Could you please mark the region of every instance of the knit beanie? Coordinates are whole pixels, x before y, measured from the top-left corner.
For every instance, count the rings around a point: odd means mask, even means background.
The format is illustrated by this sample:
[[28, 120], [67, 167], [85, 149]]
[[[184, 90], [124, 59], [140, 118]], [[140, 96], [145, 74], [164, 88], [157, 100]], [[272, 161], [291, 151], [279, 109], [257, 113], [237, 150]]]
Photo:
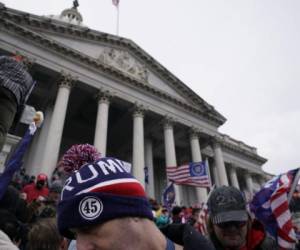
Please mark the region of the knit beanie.
[[[72, 173], [65, 183], [61, 195], [61, 199], [58, 205], [58, 227], [61, 234], [66, 237], [73, 238], [70, 228], [79, 228], [94, 225], [98, 225], [113, 219], [125, 217], [139, 217], [153, 219], [152, 211], [143, 187], [139, 181], [134, 178], [131, 174], [125, 171], [123, 161], [109, 157], [105, 157], [84, 164], [78, 169], [78, 163], [74, 164], [78, 170]], [[64, 157], [68, 158], [67, 165], [68, 172], [70, 169], [70, 157]], [[90, 155], [83, 153], [85, 157]], [[63, 163], [59, 163], [61, 168]]]

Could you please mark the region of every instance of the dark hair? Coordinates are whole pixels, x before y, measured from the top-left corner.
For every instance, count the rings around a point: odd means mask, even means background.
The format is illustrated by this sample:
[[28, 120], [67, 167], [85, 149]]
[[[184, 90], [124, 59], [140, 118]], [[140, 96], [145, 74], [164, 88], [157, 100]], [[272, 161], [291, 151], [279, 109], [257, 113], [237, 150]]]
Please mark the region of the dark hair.
[[49, 202], [49, 204], [45, 206], [45, 207], [41, 212], [39, 216], [41, 218], [54, 218], [56, 215], [56, 210], [54, 204], [50, 204]]
[[21, 199], [19, 199], [16, 209], [15, 216], [16, 214], [17, 219], [21, 221], [23, 223], [28, 223], [30, 218], [30, 212], [27, 206], [27, 202], [25, 200]]
[[192, 215], [195, 215], [200, 212], [200, 208], [192, 208]]
[[173, 207], [172, 212], [173, 215], [179, 215], [182, 210], [182, 208], [178, 206], [174, 206], [176, 207]]
[[292, 197], [291, 202], [290, 200], [289, 208], [291, 212], [296, 213], [294, 212], [299, 212], [300, 210], [300, 199], [298, 198]]
[[54, 218], [48, 218], [44, 219], [41, 219], [34, 224], [33, 225], [29, 231], [28, 236], [27, 250], [55, 250], [59, 249], [59, 247], [63, 240], [63, 238], [59, 233], [57, 228], [56, 221]]
[[17, 209], [20, 198], [19, 199], [20, 192], [14, 187], [10, 185], [9, 185], [6, 190], [1, 200], [0, 201], [0, 209], [3, 209], [8, 211], [12, 213], [13, 214], [15, 214]]
[[25, 232], [25, 227], [23, 226], [21, 222], [18, 221], [14, 214], [13, 214], [6, 210], [0, 209], [0, 230], [1, 230], [13, 241], [17, 242], [21, 240], [25, 235], [24, 230]]

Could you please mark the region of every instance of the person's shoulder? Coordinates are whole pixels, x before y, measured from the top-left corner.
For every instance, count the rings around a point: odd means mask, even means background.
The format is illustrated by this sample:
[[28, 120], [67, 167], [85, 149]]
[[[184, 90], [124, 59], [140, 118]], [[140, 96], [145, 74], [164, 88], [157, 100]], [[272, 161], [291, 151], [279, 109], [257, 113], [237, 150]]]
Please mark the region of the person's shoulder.
[[197, 231], [196, 232], [195, 228], [188, 224], [170, 224], [160, 229], [167, 238], [168, 238], [177, 244], [184, 246], [184, 250], [197, 250], [202, 249], [209, 250], [213, 250], [215, 249], [213, 245], [210, 241], [209, 239], [202, 235]]
[[267, 235], [266, 236], [262, 242], [260, 246], [260, 249], [263, 250], [275, 250], [279, 249], [277, 242], [271, 237]]
[[33, 188], [33, 184], [28, 184], [24, 186], [22, 190], [23, 191], [27, 191]]
[[201, 249], [210, 250], [214, 250], [215, 248], [210, 240], [197, 231], [194, 227], [188, 224], [185, 224], [184, 227], [183, 235], [184, 249], [189, 250], [196, 250]]
[[176, 243], [176, 244], [183, 245], [183, 238], [184, 224], [170, 224], [168, 225], [160, 228], [160, 229], [163, 234], [172, 241]]
[[[262, 238], [261, 242], [258, 246], [258, 249], [263, 250], [275, 250], [279, 249], [276, 240], [269, 235], [268, 234], [265, 229], [262, 223], [259, 221], [255, 219], [252, 222], [252, 226], [251, 228], [255, 235], [256, 234], [258, 234], [257, 233], [262, 236]], [[257, 235], [255, 236], [255, 237], [256, 239]]]
[[14, 245], [6, 234], [1, 230], [0, 231], [0, 249], [5, 250], [18, 250], [18, 248]]

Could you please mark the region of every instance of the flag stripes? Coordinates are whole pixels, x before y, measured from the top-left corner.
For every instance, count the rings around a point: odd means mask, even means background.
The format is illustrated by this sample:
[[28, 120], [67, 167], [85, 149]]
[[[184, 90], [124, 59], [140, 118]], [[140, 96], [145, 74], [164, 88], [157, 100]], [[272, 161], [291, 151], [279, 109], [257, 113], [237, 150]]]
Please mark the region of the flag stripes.
[[174, 182], [175, 184], [184, 185], [188, 185], [202, 187], [209, 187], [211, 186], [210, 179], [208, 174], [207, 167], [204, 162], [201, 162], [197, 163], [192, 163], [180, 166], [179, 167], [175, 166], [168, 166], [167, 169], [167, 176], [169, 180]]
[[263, 223], [270, 234], [277, 239], [277, 242], [281, 249], [291, 249], [294, 247], [296, 240], [296, 235], [292, 225], [291, 216], [288, 203], [288, 194], [294, 181], [296, 175], [298, 171], [298, 169], [292, 170], [275, 178], [266, 183], [264, 187], [257, 193], [255, 195], [252, 201], [250, 206], [252, 211], [259, 220]]
[[199, 231], [202, 235], [207, 235], [208, 231], [207, 232], [206, 219], [208, 215], [208, 207], [206, 203], [202, 203], [201, 209], [199, 213], [198, 219], [198, 223]]

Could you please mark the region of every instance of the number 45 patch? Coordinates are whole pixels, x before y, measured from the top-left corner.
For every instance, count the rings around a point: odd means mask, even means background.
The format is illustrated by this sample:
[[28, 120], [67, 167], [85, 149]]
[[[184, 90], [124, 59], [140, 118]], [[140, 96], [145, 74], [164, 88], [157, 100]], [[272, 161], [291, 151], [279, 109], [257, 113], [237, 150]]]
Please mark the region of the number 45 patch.
[[93, 197], [90, 196], [86, 197], [82, 200], [81, 201], [79, 205], [79, 209], [80, 215], [84, 218], [88, 220], [92, 220], [98, 217], [101, 213], [103, 209], [103, 205], [101, 201], [101, 200], [96, 197]]

